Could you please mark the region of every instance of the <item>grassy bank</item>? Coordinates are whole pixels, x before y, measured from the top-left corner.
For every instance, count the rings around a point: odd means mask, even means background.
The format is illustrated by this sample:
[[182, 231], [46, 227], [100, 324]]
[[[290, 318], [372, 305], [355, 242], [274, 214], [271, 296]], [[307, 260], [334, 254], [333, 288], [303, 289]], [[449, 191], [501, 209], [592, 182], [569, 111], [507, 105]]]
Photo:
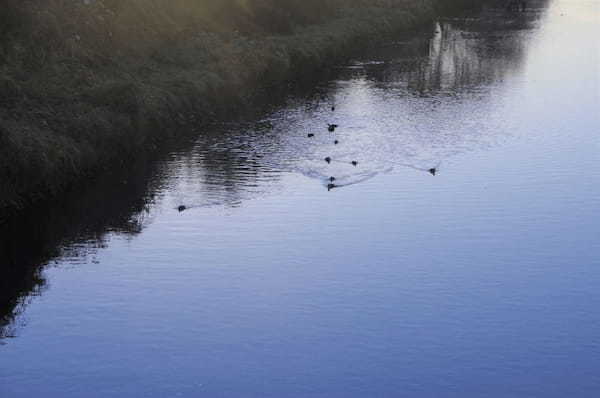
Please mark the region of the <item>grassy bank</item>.
[[471, 1], [464, 0], [186, 0], [5, 0], [0, 16], [0, 216], [37, 199], [57, 194], [78, 179], [156, 145], [185, 126], [195, 125], [224, 115], [247, 103], [250, 96], [269, 87], [325, 67], [367, 41], [391, 32], [414, 27], [434, 17], [440, 6], [459, 7]]

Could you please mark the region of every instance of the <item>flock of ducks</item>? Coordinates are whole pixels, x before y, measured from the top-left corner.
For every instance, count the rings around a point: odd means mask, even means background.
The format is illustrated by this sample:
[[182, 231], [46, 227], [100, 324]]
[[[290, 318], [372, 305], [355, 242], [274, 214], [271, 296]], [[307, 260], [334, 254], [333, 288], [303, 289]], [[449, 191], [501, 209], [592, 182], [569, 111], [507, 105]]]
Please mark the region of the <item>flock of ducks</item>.
[[[328, 178], [327, 190], [330, 190], [339, 186], [334, 183], [337, 179], [333, 176]], [[329, 132], [334, 132], [339, 126], [336, 124], [328, 124], [327, 128]], [[178, 212], [184, 212], [187, 208], [184, 204], [177, 207]], [[437, 172], [437, 167], [426, 170], [431, 174], [435, 176]], [[323, 159], [329, 165], [332, 161], [332, 157], [328, 156]], [[353, 159], [350, 163], [352, 166], [357, 167], [359, 162]], [[308, 133], [307, 136], [309, 139], [315, 137], [315, 133]], [[338, 145], [340, 140], [336, 139], [333, 141], [334, 145]], [[335, 111], [335, 106], [331, 106], [331, 112]]]
[[[332, 176], [328, 180], [329, 182], [326, 189], [330, 190], [337, 187], [336, 183], [335, 185], [336, 178]], [[334, 132], [340, 126], [336, 124], [328, 124], [328, 128], [327, 128], [329, 132]], [[332, 157], [328, 156], [324, 158], [325, 162], [329, 164], [332, 162]], [[315, 137], [315, 133], [308, 133], [307, 136], [309, 139]], [[355, 168], [358, 164], [358, 161], [354, 160], [350, 162]], [[339, 144], [339, 140], [335, 138], [334, 142], [334, 146]], [[331, 106], [331, 112], [335, 111], [335, 106]]]
[[[333, 175], [328, 180], [327, 189], [330, 190], [338, 186], [334, 183], [336, 179]], [[334, 132], [339, 127], [337, 124], [328, 124], [328, 132]], [[431, 174], [435, 176], [437, 172], [437, 167], [426, 170]], [[332, 161], [332, 157], [328, 156], [324, 158], [324, 159], [327, 164], [330, 164]], [[353, 160], [349, 163], [357, 168], [358, 165], [358, 161]], [[315, 137], [315, 133], [308, 133], [307, 136], [309, 139]], [[338, 139], [334, 140], [334, 145], [340, 144], [339, 143]], [[335, 111], [335, 106], [331, 106], [331, 112]]]

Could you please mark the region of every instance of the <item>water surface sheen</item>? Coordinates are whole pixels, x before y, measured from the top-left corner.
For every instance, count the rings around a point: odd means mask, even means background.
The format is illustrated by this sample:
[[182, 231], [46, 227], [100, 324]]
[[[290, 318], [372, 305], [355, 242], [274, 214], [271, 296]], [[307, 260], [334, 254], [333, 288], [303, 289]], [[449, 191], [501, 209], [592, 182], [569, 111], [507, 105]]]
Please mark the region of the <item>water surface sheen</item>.
[[[530, 1], [524, 14], [492, 9], [467, 17], [442, 19], [428, 31], [391, 41], [340, 67], [335, 79], [320, 84], [309, 96], [294, 96], [258, 121], [226, 124], [202, 132], [192, 148], [177, 150], [142, 170], [131, 170], [131, 181], [79, 197], [62, 215], [51, 214], [45, 232], [26, 249], [43, 271], [18, 280], [24, 287], [0, 336], [0, 397], [595, 397], [600, 395], [600, 149], [599, 2], [582, 0]], [[327, 123], [339, 124], [335, 132], [327, 132]], [[12, 259], [26, 258], [15, 249]], [[327, 190], [331, 175], [336, 186]]]

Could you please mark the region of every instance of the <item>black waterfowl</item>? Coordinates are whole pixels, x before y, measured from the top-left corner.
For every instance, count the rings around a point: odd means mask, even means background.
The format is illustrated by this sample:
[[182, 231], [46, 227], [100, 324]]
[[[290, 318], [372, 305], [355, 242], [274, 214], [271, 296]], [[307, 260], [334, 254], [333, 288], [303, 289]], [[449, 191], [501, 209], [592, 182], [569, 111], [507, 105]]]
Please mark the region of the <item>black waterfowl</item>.
[[434, 176], [436, 175], [437, 170], [436, 168], [432, 168], [427, 171]]
[[335, 140], [334, 143], [336, 145], [340, 142], [337, 140]]
[[357, 166], [358, 164], [358, 162], [357, 161], [353, 161], [350, 163], [354, 166]]
[[315, 137], [314, 136], [314, 134], [312, 133], [310, 133], [306, 136], [309, 138]]
[[334, 188], [336, 188], [336, 185], [332, 183], [330, 183], [327, 185], [328, 191], [329, 191]]
[[329, 178], [330, 183], [331, 182], [333, 182], [337, 179], [336, 178], [332, 176], [332, 177]]
[[328, 164], [331, 163], [331, 158], [330, 157], [327, 157], [324, 159]]
[[186, 206], [182, 205], [179, 205], [181, 206], [177, 206], [179, 207], [177, 208], [179, 212], [182, 212], [187, 209]]
[[335, 106], [332, 106], [331, 109], [331, 111], [335, 111]]
[[334, 132], [337, 127], [340, 127], [336, 124], [328, 124], [328, 131], [333, 132]]

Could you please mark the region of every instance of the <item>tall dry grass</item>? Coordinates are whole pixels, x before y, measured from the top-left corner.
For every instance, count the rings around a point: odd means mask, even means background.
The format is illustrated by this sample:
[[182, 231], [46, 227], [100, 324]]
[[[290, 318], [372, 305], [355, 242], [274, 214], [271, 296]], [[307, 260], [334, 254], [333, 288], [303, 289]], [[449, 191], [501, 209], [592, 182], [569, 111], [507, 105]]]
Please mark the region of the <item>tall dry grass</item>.
[[[441, 0], [5, 0], [0, 12], [0, 208], [13, 208], [33, 198], [56, 194], [77, 178], [109, 165], [117, 159], [131, 156], [175, 131], [174, 126], [200, 123], [220, 111], [242, 106], [249, 94], [292, 77], [326, 66], [366, 40], [396, 30], [407, 29], [432, 17]], [[443, 1], [446, 6], [474, 0]]]

